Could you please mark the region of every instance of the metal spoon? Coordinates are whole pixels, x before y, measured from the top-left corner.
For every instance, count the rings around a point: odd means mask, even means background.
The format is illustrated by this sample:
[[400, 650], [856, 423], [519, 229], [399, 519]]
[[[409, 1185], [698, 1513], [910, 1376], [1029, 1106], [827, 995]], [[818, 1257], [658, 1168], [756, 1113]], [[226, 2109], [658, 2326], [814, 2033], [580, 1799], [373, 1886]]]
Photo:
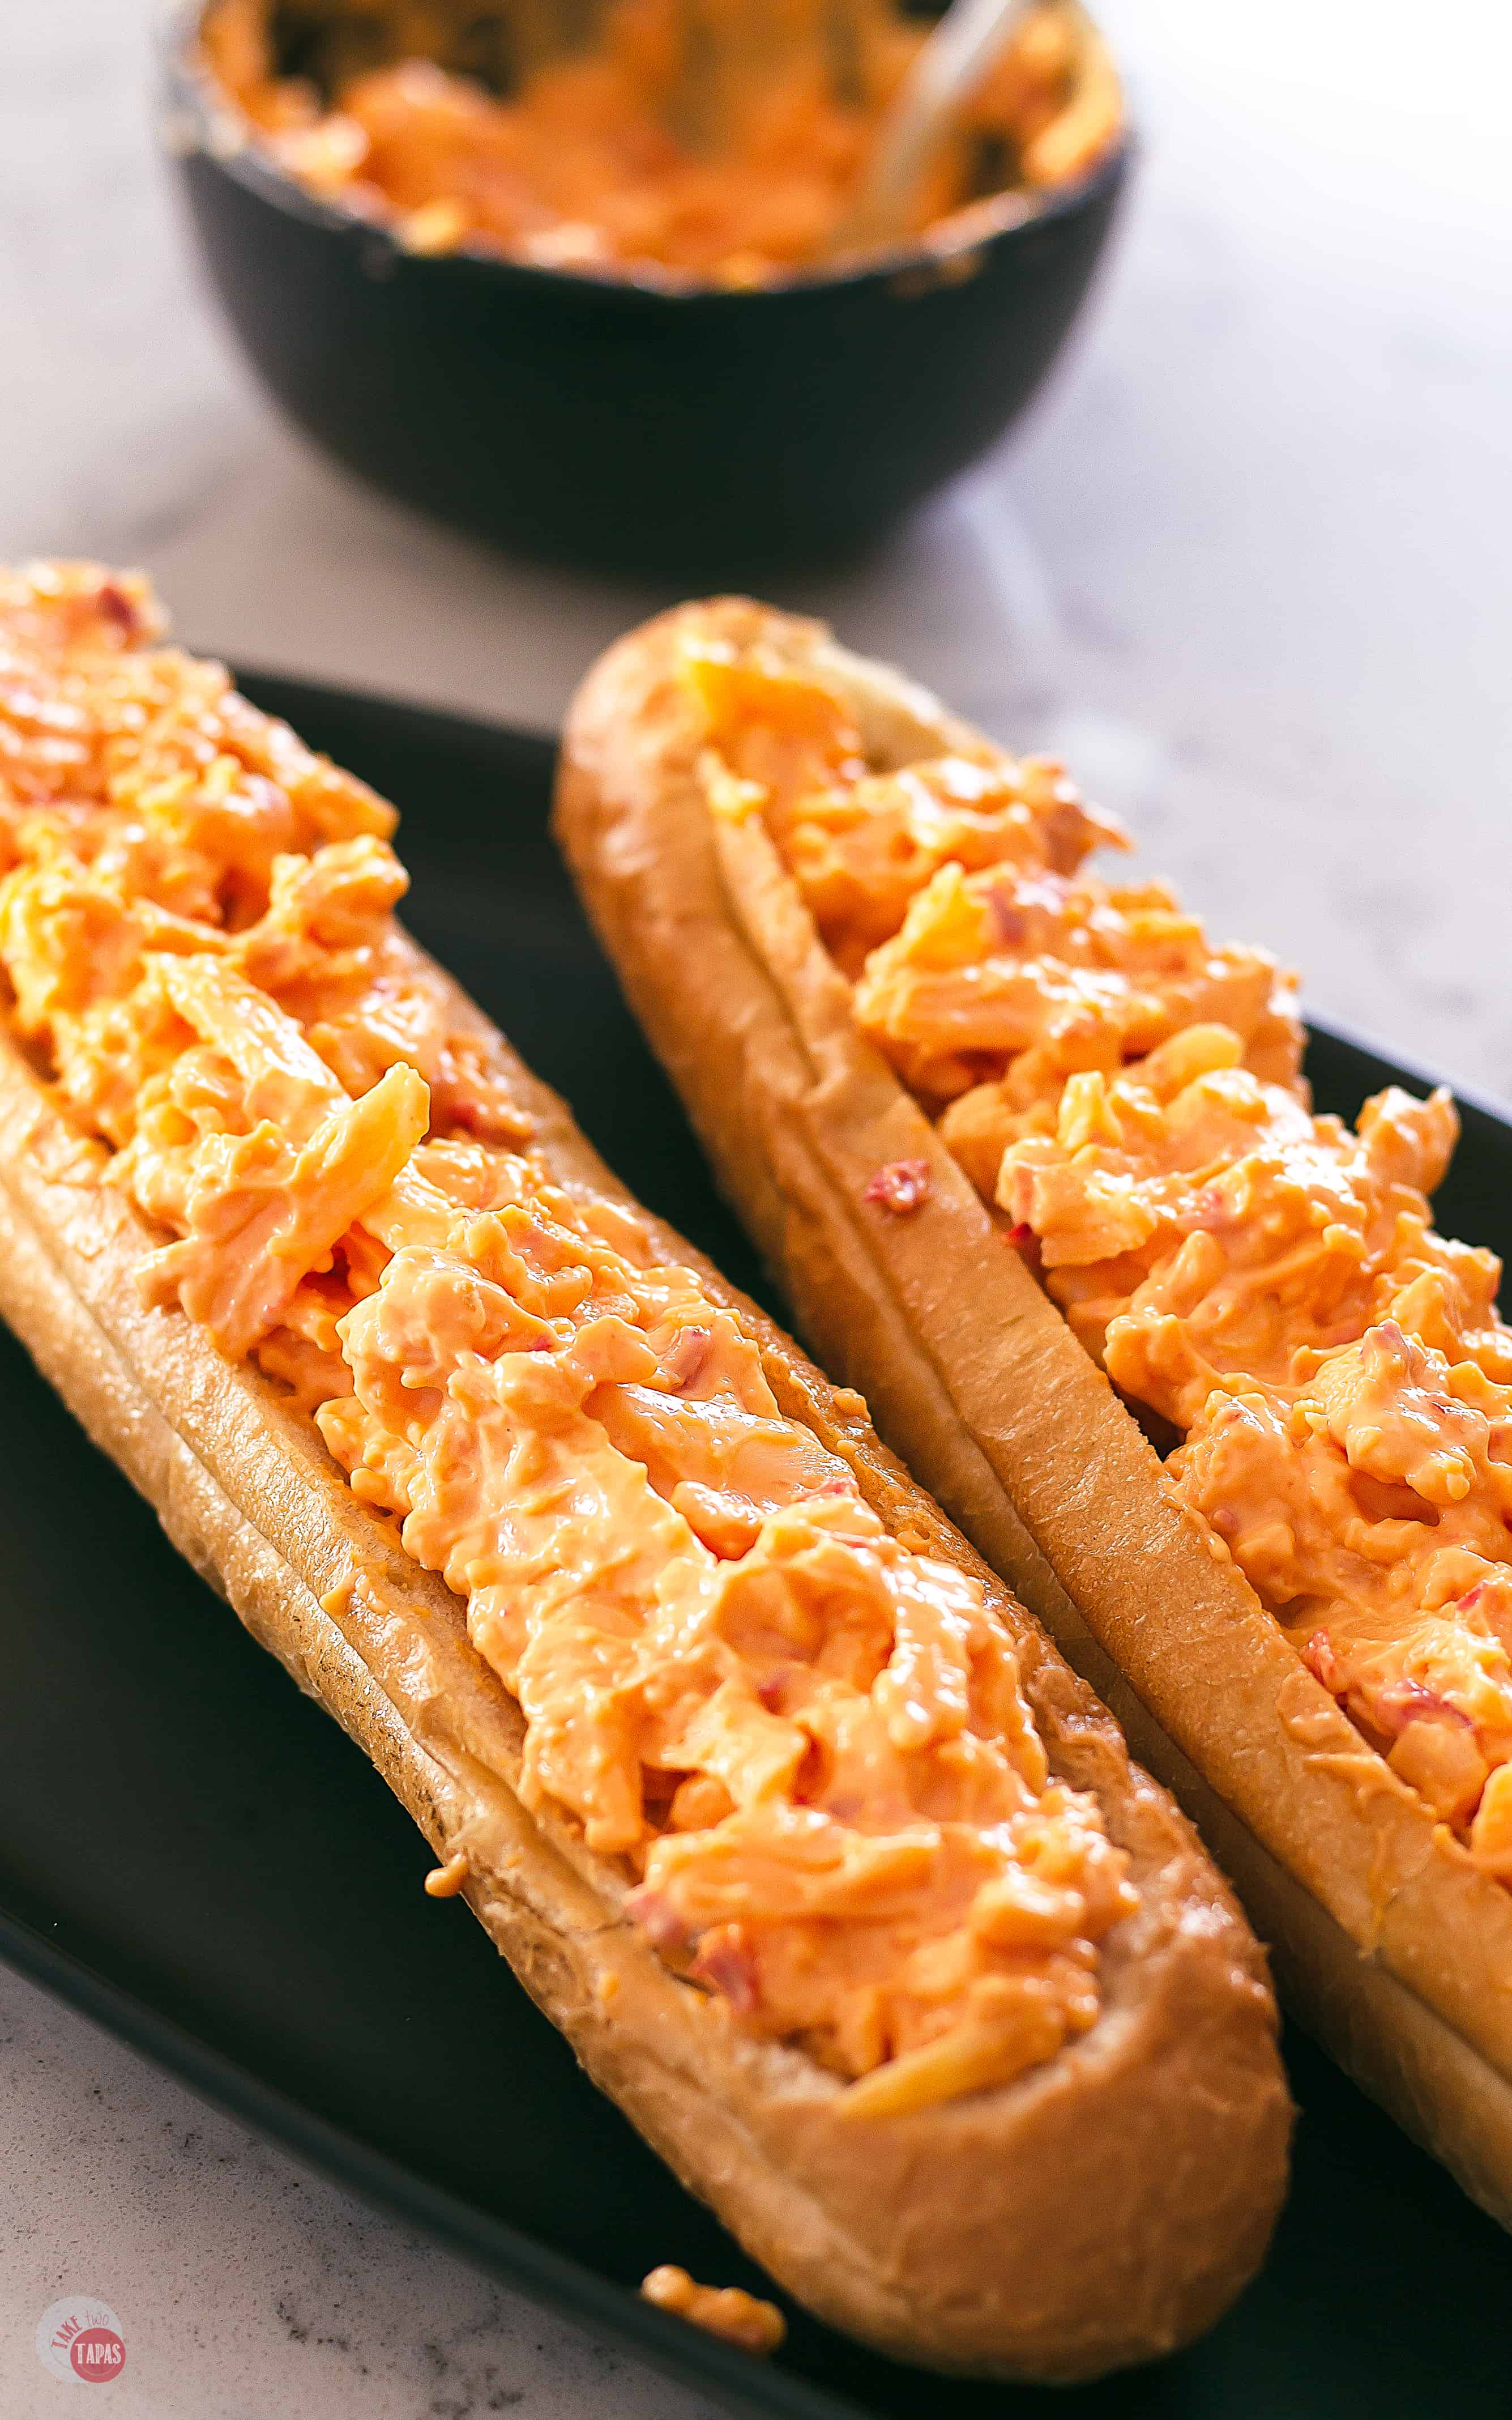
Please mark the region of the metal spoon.
[[951, 128], [956, 113], [1020, 24], [1032, 11], [1037, 0], [954, 0], [916, 57], [887, 115], [859, 189], [830, 240], [833, 254], [890, 242], [913, 233], [910, 211], [922, 178]]

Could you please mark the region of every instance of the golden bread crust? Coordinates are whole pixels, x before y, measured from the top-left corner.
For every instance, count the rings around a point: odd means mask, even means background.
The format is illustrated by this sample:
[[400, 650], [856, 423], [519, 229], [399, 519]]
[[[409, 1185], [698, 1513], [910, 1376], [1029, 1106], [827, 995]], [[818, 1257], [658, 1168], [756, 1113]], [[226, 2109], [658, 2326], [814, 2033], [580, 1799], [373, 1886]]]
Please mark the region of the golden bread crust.
[[[678, 667], [687, 641], [756, 642], [823, 671], [842, 688], [874, 763], [887, 768], [951, 749], [979, 756], [990, 744], [897, 673], [846, 654], [821, 627], [739, 597], [679, 607], [618, 642], [582, 683], [565, 726], [555, 827], [596, 928], [719, 1173], [825, 1365], [865, 1391], [888, 1439], [1120, 1714], [1142, 1709], [1137, 1751], [1196, 1815], [1226, 1818], [1211, 1834], [1296, 1979], [1296, 2000], [1344, 2063], [1440, 2154], [1483, 2204], [1512, 2225], [1512, 2133], [1487, 2115], [1512, 2086], [1512, 1894], [1477, 1869], [1307, 1671], [1215, 1537], [1174, 1501], [1154, 1451], [1004, 1235], [919, 1109], [852, 1019], [848, 990], [760, 818], [716, 814], [702, 769], [701, 711]], [[927, 1163], [929, 1195], [915, 1216], [890, 1219], [862, 1199], [878, 1166], [904, 1158]]]
[[[181, 1311], [142, 1308], [133, 1272], [157, 1237], [119, 1189], [100, 1184], [106, 1156], [68, 1125], [21, 1051], [0, 1040], [0, 1308], [89, 1431], [156, 1507], [169, 1534], [261, 1640], [364, 1748], [442, 1857], [466, 1850], [472, 1909], [594, 2078], [780, 2283], [825, 2318], [887, 2351], [946, 2368], [1071, 2381], [1168, 2350], [1213, 2320], [1261, 2258], [1282, 2189], [1289, 2118], [1262, 1956], [1185, 1821], [1129, 1759], [1116, 1725], [874, 1436], [859, 1404], [840, 1397], [765, 1317], [642, 1211], [667, 1257], [687, 1259], [759, 1341], [779, 1400], [847, 1459], [879, 1514], [979, 1575], [1018, 1641], [1027, 1693], [1056, 1772], [1097, 1794], [1142, 1899], [1103, 1951], [1102, 2016], [1079, 2041], [1007, 2087], [887, 2121], [841, 2116], [839, 2082], [802, 2055], [733, 2033], [711, 2001], [665, 1968], [623, 1916], [625, 1876], [517, 1796], [522, 1721], [513, 1701], [467, 1640], [463, 1604], [401, 1550], [393, 1524], [356, 1500], [313, 1431], [253, 1367], [228, 1364]], [[510, 1077], [553, 1178], [630, 1202], [556, 1099], [513, 1059]]]

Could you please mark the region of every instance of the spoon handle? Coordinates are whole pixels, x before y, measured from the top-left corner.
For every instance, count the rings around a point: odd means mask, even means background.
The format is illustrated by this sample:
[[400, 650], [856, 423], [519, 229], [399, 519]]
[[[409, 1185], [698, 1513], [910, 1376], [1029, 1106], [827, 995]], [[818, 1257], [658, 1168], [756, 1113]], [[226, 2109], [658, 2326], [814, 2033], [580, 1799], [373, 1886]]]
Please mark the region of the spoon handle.
[[1031, 11], [1036, 0], [953, 0], [914, 61], [887, 114], [861, 185], [834, 239], [833, 250], [884, 241], [909, 231], [909, 209], [919, 181], [958, 109], [1020, 23]]

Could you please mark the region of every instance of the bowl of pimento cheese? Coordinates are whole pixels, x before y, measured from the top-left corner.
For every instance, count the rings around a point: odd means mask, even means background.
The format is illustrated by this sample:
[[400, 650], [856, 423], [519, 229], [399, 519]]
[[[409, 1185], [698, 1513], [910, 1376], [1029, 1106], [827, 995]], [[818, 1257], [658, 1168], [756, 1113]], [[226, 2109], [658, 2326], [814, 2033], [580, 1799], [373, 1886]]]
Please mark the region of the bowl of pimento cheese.
[[[883, 246], [846, 241], [846, 224], [890, 103], [930, 28], [887, 0], [786, 9], [781, 56], [764, 61], [736, 0], [604, 0], [588, 11], [413, 0], [211, 0], [182, 22], [169, 49], [164, 128], [212, 283], [253, 364], [290, 418], [353, 471], [444, 520], [518, 551], [682, 578], [724, 580], [861, 547], [996, 441], [1039, 386], [1077, 313], [1113, 221], [1132, 148], [1117, 70], [1078, 0], [1037, 0], [922, 178], [905, 237]], [[718, 31], [721, 77], [690, 88], [685, 46], [702, 10]]]

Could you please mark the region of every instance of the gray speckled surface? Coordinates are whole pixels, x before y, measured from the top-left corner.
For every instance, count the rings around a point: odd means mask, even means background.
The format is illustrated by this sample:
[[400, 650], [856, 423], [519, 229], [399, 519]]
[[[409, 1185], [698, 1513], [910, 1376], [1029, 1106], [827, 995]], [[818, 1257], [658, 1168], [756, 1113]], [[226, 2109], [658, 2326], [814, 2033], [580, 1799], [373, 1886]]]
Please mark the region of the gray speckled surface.
[[74, 2387], [50, 2378], [34, 2349], [36, 2323], [49, 2305], [75, 2292], [103, 2297], [118, 2319], [127, 2351], [106, 2408], [121, 2420], [464, 2420], [509, 2411], [519, 2420], [561, 2420], [612, 2411], [624, 2420], [698, 2420], [704, 2404], [482, 2279], [450, 2254], [379, 2215], [179, 2088], [131, 2052], [7, 1970], [0, 1969], [0, 2410], [6, 2420], [37, 2420], [70, 2407]]
[[[1512, 1098], [1512, 987], [1504, 941], [1512, 865], [1512, 555], [1507, 530], [1512, 383], [1512, 178], [1504, 123], [1512, 29], [1497, 0], [1434, 14], [1404, 0], [1275, 0], [1262, 12], [1193, 0], [1118, 0], [1106, 10], [1134, 71], [1149, 155], [1118, 260], [1072, 363], [1019, 442], [852, 580], [785, 599], [831, 611], [854, 643], [896, 655], [1007, 735], [1062, 747], [1087, 783], [1134, 820], [1149, 864], [1176, 874], [1219, 929], [1268, 940], [1304, 968], [1312, 1001], [1459, 1078]], [[0, 554], [73, 551], [145, 562], [158, 574], [189, 641], [257, 661], [546, 725], [593, 650], [653, 598], [504, 566], [355, 489], [285, 433], [252, 389], [199, 297], [151, 151], [145, 0], [55, 0], [5, 10], [0, 27]], [[549, 2420], [694, 2412], [697, 2402], [594, 2348], [258, 2143], [11, 1974], [0, 1976], [0, 2412], [23, 2420], [68, 2407], [32, 2346], [39, 2314], [64, 2292], [103, 2295], [121, 2318], [129, 2363], [110, 2397], [131, 2420], [459, 2420], [503, 2409]]]

